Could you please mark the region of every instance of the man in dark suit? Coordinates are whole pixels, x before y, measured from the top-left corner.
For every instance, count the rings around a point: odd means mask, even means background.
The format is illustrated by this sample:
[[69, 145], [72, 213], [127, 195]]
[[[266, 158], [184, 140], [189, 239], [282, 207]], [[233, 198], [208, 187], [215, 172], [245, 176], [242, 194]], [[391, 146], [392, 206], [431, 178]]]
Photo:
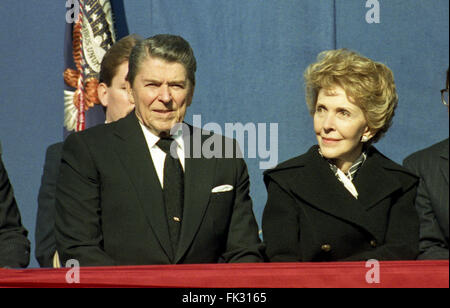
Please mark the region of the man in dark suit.
[[[412, 154], [403, 161], [404, 166], [420, 177], [420, 182], [416, 198], [416, 208], [418, 212], [420, 220], [420, 254], [418, 259], [449, 259], [449, 138], [418, 152]], [[441, 90], [442, 96], [442, 103], [448, 107], [449, 75], [449, 71], [447, 71], [446, 89]]]
[[[206, 158], [204, 149], [206, 144], [205, 132], [187, 125], [178, 125], [183, 122], [187, 107], [191, 104], [195, 86], [196, 61], [190, 46], [183, 38], [171, 35], [157, 35], [137, 44], [130, 57], [127, 87], [131, 101], [135, 104], [135, 111], [123, 119], [108, 125], [103, 125], [69, 136], [64, 145], [61, 172], [57, 187], [56, 233], [57, 247], [63, 262], [69, 259], [77, 259], [82, 266], [201, 263], [232, 262], [262, 262], [261, 245], [249, 195], [249, 177], [244, 160], [233, 156]], [[214, 135], [214, 146], [230, 145], [225, 138]]]
[[406, 168], [417, 174], [421, 178], [416, 198], [416, 208], [418, 212], [421, 223], [420, 232], [420, 254], [418, 259], [449, 259], [449, 138], [428, 148], [415, 153], [406, 158], [403, 163]]
[[14, 268], [27, 267], [29, 263], [30, 244], [27, 238], [27, 230], [22, 226], [20, 214], [14, 196], [13, 189], [11, 185], [5, 168], [1, 158], [2, 151], [0, 143], [0, 267], [10, 267]]
[[[134, 109], [134, 105], [130, 103], [126, 89], [126, 76], [128, 72], [128, 59], [133, 48], [141, 38], [134, 33], [121, 39], [114, 44], [106, 53], [102, 60], [99, 78], [99, 85], [97, 91], [100, 103], [104, 106], [106, 119], [107, 124], [113, 122], [124, 117]], [[55, 211], [55, 203], [56, 185], [62, 154], [63, 142], [59, 142], [48, 147], [46, 155], [43, 173], [38, 198], [38, 209], [35, 236], [36, 247], [35, 248], [35, 255], [41, 267], [52, 267], [58, 265], [58, 259], [55, 255], [56, 251], [56, 243], [54, 231]]]

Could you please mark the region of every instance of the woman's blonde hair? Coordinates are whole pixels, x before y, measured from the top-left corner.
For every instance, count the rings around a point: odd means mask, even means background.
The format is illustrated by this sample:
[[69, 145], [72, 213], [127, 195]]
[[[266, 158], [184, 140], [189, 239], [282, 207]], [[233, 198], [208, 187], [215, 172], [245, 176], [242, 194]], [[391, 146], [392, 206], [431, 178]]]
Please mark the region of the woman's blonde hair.
[[306, 88], [306, 102], [311, 115], [314, 115], [319, 92], [321, 89], [330, 90], [337, 86], [341, 87], [346, 93], [350, 101], [360, 107], [363, 111], [370, 129], [377, 132], [370, 142], [377, 142], [387, 131], [391, 125], [392, 121], [398, 102], [398, 97], [392, 71], [385, 65], [381, 63], [375, 62], [353, 51], [346, 49], [340, 49], [321, 52], [318, 56], [317, 61], [309, 66], [305, 71], [304, 76]]

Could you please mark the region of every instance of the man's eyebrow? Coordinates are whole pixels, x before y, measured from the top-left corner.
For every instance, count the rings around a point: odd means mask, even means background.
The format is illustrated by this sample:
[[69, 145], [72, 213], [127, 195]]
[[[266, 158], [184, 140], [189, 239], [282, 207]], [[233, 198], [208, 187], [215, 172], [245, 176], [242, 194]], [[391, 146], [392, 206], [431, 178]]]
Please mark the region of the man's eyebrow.
[[[161, 83], [163, 82], [157, 79], [146, 78], [142, 80], [144, 81], [142, 82], [147, 83]], [[187, 82], [187, 80], [183, 80], [179, 79], [181, 80], [172, 80], [167, 83], [171, 84], [186, 84]]]
[[169, 84], [186, 84], [187, 81], [185, 80], [172, 80], [174, 81], [169, 81]]
[[152, 79], [146, 78], [144, 79], [143, 80], [144, 84], [145, 83], [151, 82], [158, 83], [162, 82], [156, 79]]

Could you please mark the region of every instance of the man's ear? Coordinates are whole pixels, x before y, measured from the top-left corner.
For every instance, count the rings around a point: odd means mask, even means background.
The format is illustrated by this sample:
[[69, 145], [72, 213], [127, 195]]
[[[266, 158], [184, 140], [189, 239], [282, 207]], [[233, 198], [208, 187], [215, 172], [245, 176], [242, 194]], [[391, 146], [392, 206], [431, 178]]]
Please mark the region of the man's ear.
[[193, 99], [195, 87], [193, 85], [192, 87], [189, 91], [187, 105], [188, 108], [191, 104]]
[[129, 100], [131, 104], [135, 104], [134, 98], [132, 92], [131, 85], [129, 81], [126, 81], [126, 89], [128, 97]]
[[100, 83], [97, 88], [97, 92], [100, 103], [106, 108], [108, 106], [108, 102], [107, 95], [108, 97], [107, 85], [104, 83]]

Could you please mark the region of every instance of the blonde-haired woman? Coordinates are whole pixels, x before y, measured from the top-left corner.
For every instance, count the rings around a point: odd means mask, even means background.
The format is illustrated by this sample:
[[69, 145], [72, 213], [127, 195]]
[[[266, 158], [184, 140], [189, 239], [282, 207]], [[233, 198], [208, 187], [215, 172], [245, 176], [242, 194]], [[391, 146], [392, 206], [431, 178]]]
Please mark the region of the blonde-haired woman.
[[263, 218], [263, 234], [268, 256], [272, 262], [307, 261], [397, 260], [415, 259], [418, 254], [418, 219], [414, 206], [414, 199], [417, 191], [418, 179], [399, 165], [384, 156], [372, 146], [386, 133], [391, 124], [398, 100], [392, 71], [383, 64], [378, 63], [346, 49], [321, 52], [316, 63], [311, 64], [305, 71], [307, 105], [314, 120], [314, 130], [318, 143], [306, 153], [283, 163], [271, 170], [265, 172], [264, 179], [268, 192], [268, 199]]

